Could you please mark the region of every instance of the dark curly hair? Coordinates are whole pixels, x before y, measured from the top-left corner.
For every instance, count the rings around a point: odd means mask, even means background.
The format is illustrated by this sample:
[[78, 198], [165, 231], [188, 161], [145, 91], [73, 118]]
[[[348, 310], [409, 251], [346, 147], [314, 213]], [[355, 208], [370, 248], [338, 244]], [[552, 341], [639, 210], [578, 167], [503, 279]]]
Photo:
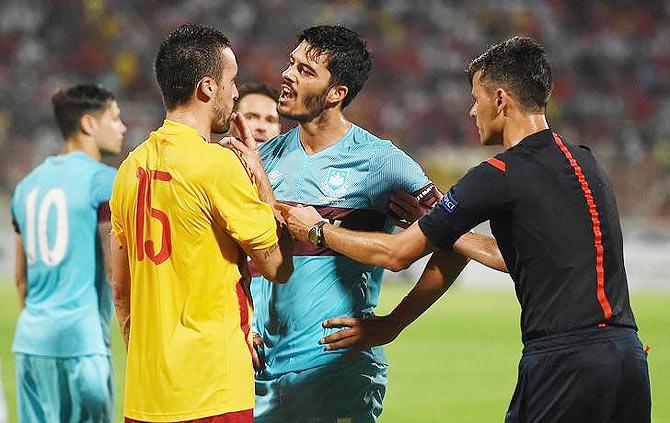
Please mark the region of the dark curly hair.
[[491, 46], [482, 54], [471, 62], [467, 69], [471, 85], [475, 72], [481, 71], [480, 81], [486, 85], [497, 83], [506, 85], [517, 98], [521, 105], [532, 110], [545, 109], [552, 89], [552, 75], [550, 66], [547, 61], [544, 48], [538, 43], [527, 37], [516, 36], [503, 42]]
[[304, 41], [309, 45], [310, 49], [309, 53], [315, 56], [325, 54], [327, 58], [327, 67], [331, 75], [331, 86], [340, 85], [348, 86], [348, 94], [342, 101], [343, 108], [350, 104], [361, 89], [368, 78], [372, 65], [372, 59], [367, 47], [366, 41], [355, 32], [343, 26], [331, 26], [327, 25], [312, 27], [304, 30], [298, 37], [298, 44]]

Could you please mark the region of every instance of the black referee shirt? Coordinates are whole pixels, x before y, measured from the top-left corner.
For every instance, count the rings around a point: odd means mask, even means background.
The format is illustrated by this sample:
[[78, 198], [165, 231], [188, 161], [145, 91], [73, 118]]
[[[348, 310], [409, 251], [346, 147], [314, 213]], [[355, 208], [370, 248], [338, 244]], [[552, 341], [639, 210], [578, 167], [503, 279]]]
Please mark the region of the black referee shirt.
[[513, 147], [473, 168], [450, 189], [433, 211], [419, 221], [420, 228], [435, 246], [448, 251], [460, 236], [482, 222], [488, 220], [515, 286], [517, 297], [521, 305], [521, 329], [524, 342], [541, 336], [558, 334], [576, 329], [608, 325], [637, 328], [630, 306], [623, 255], [622, 236], [614, 193], [606, 175], [588, 148], [565, 143], [548, 129], [529, 136]]

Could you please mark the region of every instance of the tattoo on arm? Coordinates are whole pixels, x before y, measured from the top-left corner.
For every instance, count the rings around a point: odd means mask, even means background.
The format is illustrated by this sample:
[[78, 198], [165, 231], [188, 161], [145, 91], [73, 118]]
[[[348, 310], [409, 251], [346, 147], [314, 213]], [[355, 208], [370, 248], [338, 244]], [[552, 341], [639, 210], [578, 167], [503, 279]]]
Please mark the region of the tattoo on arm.
[[279, 243], [276, 243], [271, 246], [267, 248], [264, 252], [263, 257], [265, 260], [269, 259], [274, 252], [279, 249]]

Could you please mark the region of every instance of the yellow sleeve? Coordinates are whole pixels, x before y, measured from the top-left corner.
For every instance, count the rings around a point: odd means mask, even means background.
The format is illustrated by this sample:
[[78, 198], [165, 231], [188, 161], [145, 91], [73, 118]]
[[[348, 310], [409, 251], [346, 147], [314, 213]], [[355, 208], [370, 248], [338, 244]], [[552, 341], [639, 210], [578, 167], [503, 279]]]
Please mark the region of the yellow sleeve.
[[125, 180], [126, 176], [124, 162], [119, 169], [115, 178], [112, 193], [109, 202], [111, 213], [111, 233], [115, 235], [120, 243], [123, 245], [127, 245], [126, 234], [123, 226], [122, 203], [124, 185], [128, 183], [123, 181]]
[[223, 150], [222, 159], [217, 165], [218, 169], [217, 176], [212, 182], [210, 189], [210, 199], [215, 218], [226, 230], [229, 235], [242, 247], [254, 250], [267, 248], [278, 242], [276, 223], [270, 205], [260, 200], [257, 190], [240, 161], [234, 153], [228, 150]]

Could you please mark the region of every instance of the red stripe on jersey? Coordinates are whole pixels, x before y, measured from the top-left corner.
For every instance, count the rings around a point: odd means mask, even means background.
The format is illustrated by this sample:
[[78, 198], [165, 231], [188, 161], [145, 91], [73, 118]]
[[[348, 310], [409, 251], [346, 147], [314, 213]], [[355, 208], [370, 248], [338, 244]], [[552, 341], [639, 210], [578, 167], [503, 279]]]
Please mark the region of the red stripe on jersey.
[[239, 280], [241, 281], [236, 285], [236, 292], [238, 299], [238, 303], [240, 315], [240, 327], [244, 335], [245, 342], [246, 342], [251, 355], [252, 353], [252, 347], [250, 333], [250, 314], [249, 312], [250, 306], [247, 295], [242, 285], [243, 280]]
[[579, 181], [590, 213], [594, 235], [594, 244], [596, 252], [597, 297], [604, 314], [605, 320], [609, 320], [612, 315], [612, 310], [609, 302], [606, 296], [604, 284], [604, 269], [603, 265], [604, 257], [604, 252], [602, 242], [602, 235], [598, 211], [591, 191], [588, 183], [579, 164], [557, 134], [553, 133], [554, 140], [561, 151], [567, 159]]
[[487, 160], [485, 161], [503, 172], [506, 172], [506, 164], [502, 161], [494, 157]]
[[[219, 415], [195, 419], [184, 422], [185, 423], [253, 423], [254, 419], [253, 414], [253, 409], [237, 411]], [[148, 422], [132, 419], [124, 416], [124, 422], [127, 423], [149, 423]]]

